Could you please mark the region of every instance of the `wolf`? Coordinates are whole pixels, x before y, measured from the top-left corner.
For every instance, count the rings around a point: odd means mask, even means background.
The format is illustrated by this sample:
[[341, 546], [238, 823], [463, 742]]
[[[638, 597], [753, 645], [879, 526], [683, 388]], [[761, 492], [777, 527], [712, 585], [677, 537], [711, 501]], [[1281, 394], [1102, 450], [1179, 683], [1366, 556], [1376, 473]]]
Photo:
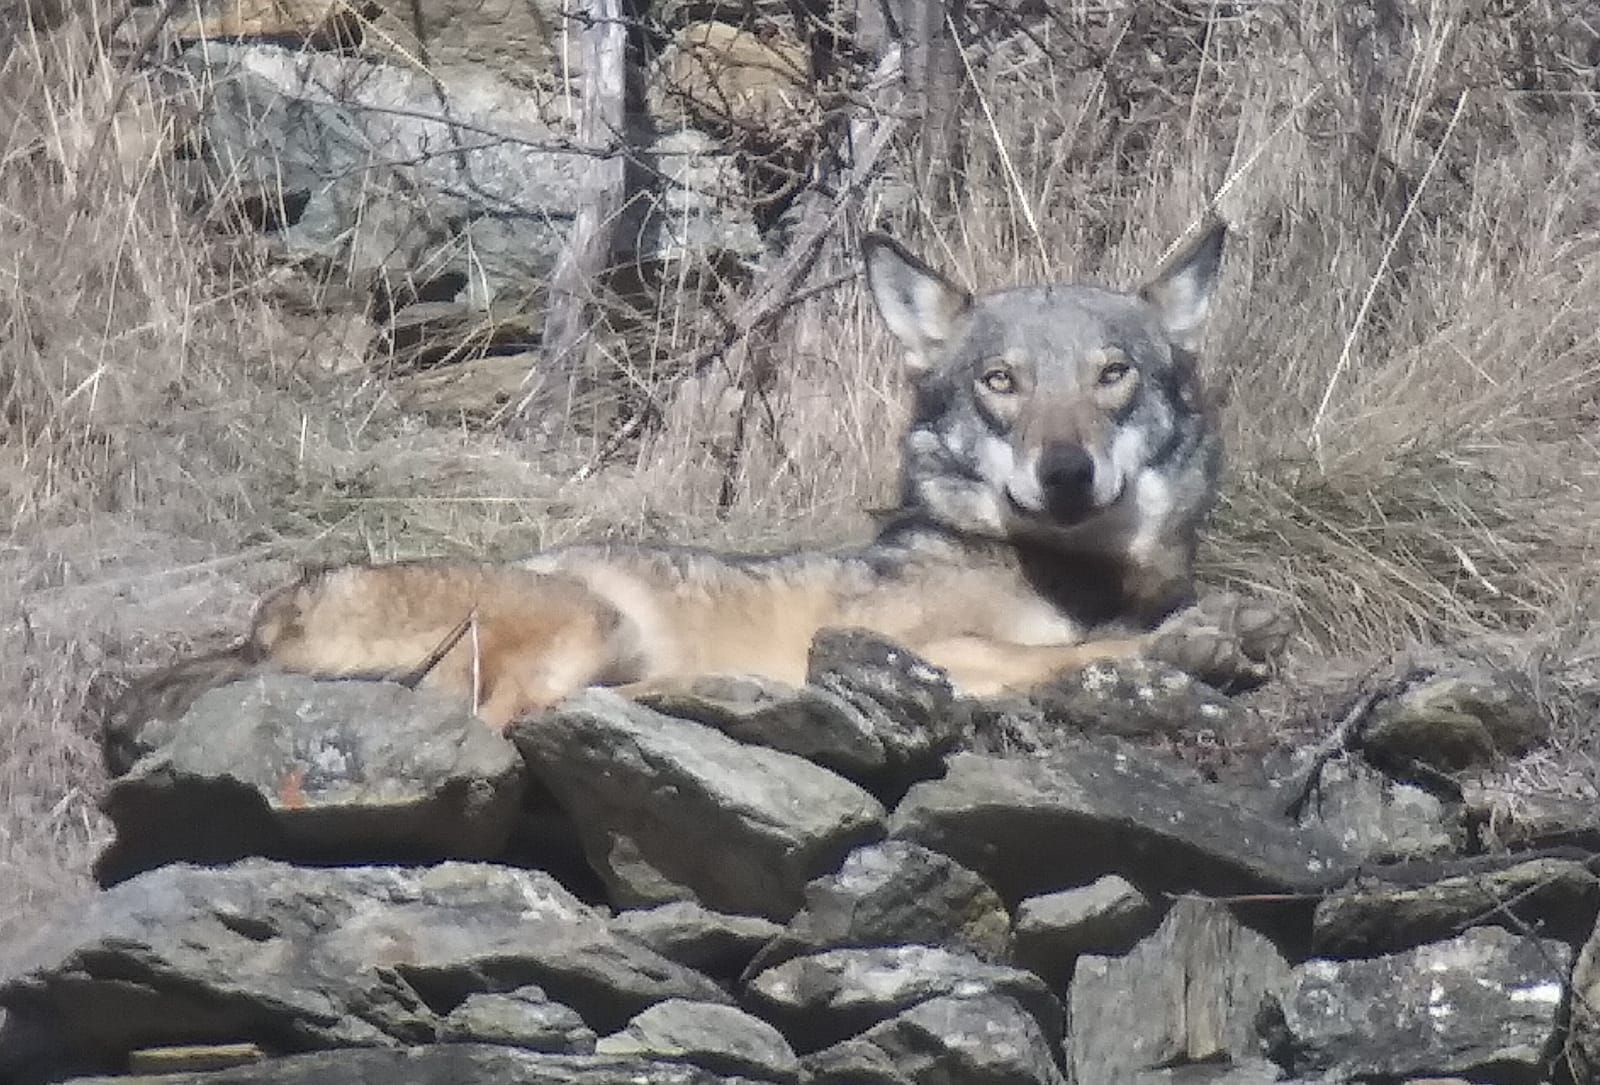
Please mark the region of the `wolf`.
[[[1226, 227], [1213, 220], [1140, 288], [1128, 293], [1089, 285], [1048, 284], [972, 294], [882, 233], [863, 239], [865, 274], [876, 309], [905, 352], [914, 403], [903, 441], [899, 500], [869, 545], [753, 556], [646, 545], [574, 545], [505, 564], [429, 561], [322, 569], [262, 598], [246, 637], [228, 649], [179, 664], [130, 689], [123, 715], [171, 715], [211, 685], [265, 671], [396, 680], [461, 696], [487, 722], [502, 729], [591, 684], [635, 694], [714, 673], [757, 675], [800, 684], [813, 635], [825, 627], [859, 627], [897, 643], [945, 671], [959, 692], [978, 697], [1026, 689], [1094, 661], [1150, 654], [1194, 639], [1174, 634], [1170, 619], [1193, 601], [1197, 535], [1216, 498], [1222, 456], [1215, 415], [1200, 384], [1196, 355], [1219, 277]], [[1244, 672], [1261, 664], [1268, 639], [1250, 647], [1231, 644], [1222, 655]]]

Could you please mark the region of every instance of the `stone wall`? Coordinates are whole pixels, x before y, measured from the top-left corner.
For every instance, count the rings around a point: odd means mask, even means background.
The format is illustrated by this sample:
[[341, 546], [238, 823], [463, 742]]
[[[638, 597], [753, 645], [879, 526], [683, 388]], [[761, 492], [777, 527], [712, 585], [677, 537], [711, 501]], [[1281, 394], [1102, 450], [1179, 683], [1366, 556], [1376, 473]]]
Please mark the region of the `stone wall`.
[[85, 913], [62, 916], [0, 964], [0, 1078], [20, 1084], [131, 1072], [141, 1082], [614, 1082], [1017, 1083], [1585, 1081], [1597, 1063], [1596, 873], [1592, 810], [1497, 810], [1493, 844], [1476, 774], [1545, 740], [1547, 723], [1511, 677], [1447, 660], [1361, 698], [1363, 725], [1297, 751], [1283, 721], [1155, 663], [1100, 664], [1027, 700], [961, 701], [936, 670], [891, 646], [830, 635], [803, 688], [737, 678], [704, 678], [639, 705], [595, 689], [500, 738], [458, 706], [383, 683], [256, 678], [208, 692], [185, 715], [114, 736], [118, 776], [104, 804], [118, 831], [98, 867], [105, 887]]

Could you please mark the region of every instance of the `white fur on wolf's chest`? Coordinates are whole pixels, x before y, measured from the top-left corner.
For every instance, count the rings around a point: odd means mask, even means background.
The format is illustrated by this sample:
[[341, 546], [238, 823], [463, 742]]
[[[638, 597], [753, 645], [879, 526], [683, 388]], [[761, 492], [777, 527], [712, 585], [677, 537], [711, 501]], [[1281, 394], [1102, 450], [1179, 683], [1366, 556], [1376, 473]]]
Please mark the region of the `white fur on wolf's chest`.
[[1004, 612], [1008, 617], [1002, 629], [996, 630], [1005, 640], [1015, 644], [1029, 646], [1045, 646], [1071, 644], [1081, 641], [1087, 634], [1087, 629], [1037, 595], [1012, 600]]
[[1155, 548], [1167, 540], [1169, 521], [1177, 507], [1176, 495], [1167, 478], [1154, 468], [1142, 470], [1137, 477], [1134, 490], [1136, 518], [1134, 531], [1128, 545], [1128, 555], [1140, 560], [1148, 558]]

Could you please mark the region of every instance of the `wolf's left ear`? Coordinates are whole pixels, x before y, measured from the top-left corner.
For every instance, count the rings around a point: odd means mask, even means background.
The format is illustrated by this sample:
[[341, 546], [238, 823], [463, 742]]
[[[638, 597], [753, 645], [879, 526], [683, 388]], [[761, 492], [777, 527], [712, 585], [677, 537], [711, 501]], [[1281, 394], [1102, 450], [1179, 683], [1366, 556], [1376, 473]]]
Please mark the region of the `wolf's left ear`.
[[929, 267], [899, 244], [883, 234], [873, 233], [863, 239], [863, 248], [868, 284], [877, 307], [890, 329], [906, 348], [912, 368], [919, 371], [931, 364], [933, 352], [954, 335], [958, 322], [971, 306], [971, 295]]
[[1198, 237], [1174, 255], [1154, 278], [1141, 289], [1140, 296], [1155, 309], [1171, 341], [1180, 348], [1192, 352], [1196, 351], [1216, 288], [1227, 227], [1223, 221], [1213, 218]]

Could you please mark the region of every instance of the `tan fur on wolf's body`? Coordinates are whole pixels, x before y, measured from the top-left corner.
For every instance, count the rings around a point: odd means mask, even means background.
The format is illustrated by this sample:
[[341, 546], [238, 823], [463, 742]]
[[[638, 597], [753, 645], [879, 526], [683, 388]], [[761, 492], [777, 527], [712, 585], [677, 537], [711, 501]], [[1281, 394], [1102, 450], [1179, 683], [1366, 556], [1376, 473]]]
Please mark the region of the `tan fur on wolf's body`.
[[813, 636], [825, 627], [864, 627], [903, 645], [945, 670], [962, 692], [978, 696], [1034, 685], [1093, 660], [1137, 655], [1161, 620], [1191, 597], [1194, 533], [1214, 497], [1217, 471], [1215, 430], [1195, 391], [1191, 349], [1214, 283], [1223, 230], [1217, 224], [1137, 296], [1081, 287], [1025, 288], [972, 298], [885, 238], [868, 242], [868, 273], [878, 307], [910, 353], [919, 402], [905, 448], [901, 505], [877, 540], [861, 549], [750, 556], [644, 546], [574, 546], [508, 565], [431, 562], [342, 567], [311, 574], [263, 599], [247, 638], [230, 650], [180, 664], [132, 690], [135, 714], [178, 708], [199, 690], [258, 670], [410, 680], [459, 695], [490, 723], [502, 727], [589, 684], [641, 688], [711, 673], [742, 673], [801, 682]]

